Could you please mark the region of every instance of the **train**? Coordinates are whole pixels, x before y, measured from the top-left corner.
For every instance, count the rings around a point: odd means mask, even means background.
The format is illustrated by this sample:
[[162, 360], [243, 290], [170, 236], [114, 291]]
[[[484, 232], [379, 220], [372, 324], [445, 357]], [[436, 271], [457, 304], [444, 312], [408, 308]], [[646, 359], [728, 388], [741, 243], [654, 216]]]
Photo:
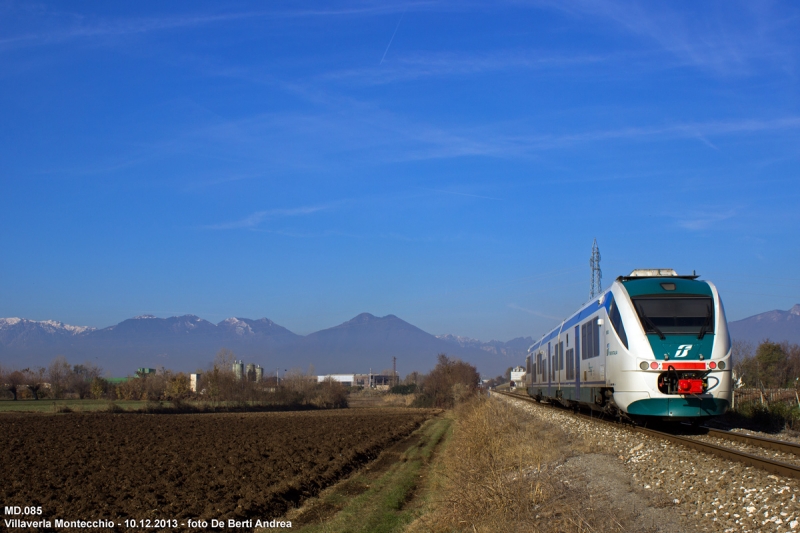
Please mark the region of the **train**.
[[524, 385], [530, 397], [575, 408], [583, 406], [618, 417], [638, 421], [646, 420], [698, 421], [723, 415], [730, 407], [732, 399], [732, 383], [731, 342], [723, 306], [714, 283], [698, 279], [699, 275], [678, 275], [674, 269], [636, 269], [627, 276], [619, 276], [611, 285], [529, 347], [525, 367]]

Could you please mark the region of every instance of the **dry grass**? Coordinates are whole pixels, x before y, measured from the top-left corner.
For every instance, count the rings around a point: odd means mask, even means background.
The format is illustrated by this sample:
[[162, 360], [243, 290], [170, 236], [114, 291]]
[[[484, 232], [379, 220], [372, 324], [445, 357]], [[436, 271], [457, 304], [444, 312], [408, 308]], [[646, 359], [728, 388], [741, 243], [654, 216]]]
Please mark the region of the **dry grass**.
[[348, 397], [348, 403], [350, 407], [410, 407], [416, 398], [418, 394], [410, 394], [404, 395], [385, 392], [367, 391], [360, 391], [356, 392], [351, 392]]
[[561, 482], [553, 468], [571, 455], [587, 451], [583, 442], [569, 441], [559, 428], [546, 424], [502, 402], [479, 398], [457, 407], [454, 432], [441, 460], [440, 479], [431, 510], [413, 524], [407, 532], [437, 532], [462, 531], [476, 533], [504, 531], [571, 532], [618, 531], [623, 528], [604, 506], [586, 505], [592, 499], [580, 489]]

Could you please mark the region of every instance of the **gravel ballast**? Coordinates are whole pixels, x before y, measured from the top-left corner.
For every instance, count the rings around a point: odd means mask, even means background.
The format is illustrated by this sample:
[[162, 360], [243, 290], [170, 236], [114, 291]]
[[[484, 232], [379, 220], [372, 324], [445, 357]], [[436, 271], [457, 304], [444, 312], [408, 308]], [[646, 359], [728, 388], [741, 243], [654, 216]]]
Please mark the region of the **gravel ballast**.
[[630, 476], [632, 486], [635, 490], [654, 491], [666, 502], [671, 502], [670, 510], [689, 520], [698, 531], [729, 532], [800, 531], [800, 502], [798, 498], [799, 480], [777, 476], [765, 471], [694, 450], [657, 438], [637, 433], [623, 426], [613, 426], [576, 417], [565, 410], [499, 395], [492, 395], [497, 399], [561, 428], [567, 434], [577, 439], [583, 439], [594, 454], [603, 454], [611, 461], [616, 461]]

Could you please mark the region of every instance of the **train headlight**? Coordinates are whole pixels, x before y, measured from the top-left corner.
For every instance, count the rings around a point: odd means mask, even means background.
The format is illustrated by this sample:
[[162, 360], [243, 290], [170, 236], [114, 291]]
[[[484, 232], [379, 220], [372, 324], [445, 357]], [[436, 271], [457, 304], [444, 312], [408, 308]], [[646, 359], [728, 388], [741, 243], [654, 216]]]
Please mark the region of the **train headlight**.
[[653, 369], [658, 369], [658, 363], [654, 361], [650, 363], [650, 368]]
[[640, 369], [645, 370], [649, 369], [649, 365], [646, 361], [642, 361], [639, 366], [640, 366]]
[[714, 361], [712, 361], [708, 363], [709, 367], [709, 368], [713, 370], [714, 369], [718, 366], [717, 365]]
[[726, 368], [726, 364], [724, 361], [720, 361], [718, 364], [718, 368], [721, 370], [723, 370]]

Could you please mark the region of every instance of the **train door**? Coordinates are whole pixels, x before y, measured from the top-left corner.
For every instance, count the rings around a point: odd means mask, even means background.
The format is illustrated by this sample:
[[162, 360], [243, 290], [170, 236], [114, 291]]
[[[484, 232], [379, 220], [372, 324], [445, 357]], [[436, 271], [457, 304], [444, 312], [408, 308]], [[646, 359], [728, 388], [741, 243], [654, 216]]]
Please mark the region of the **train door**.
[[607, 326], [607, 318], [602, 313], [597, 320], [597, 341], [600, 347], [595, 352], [600, 354], [598, 363], [599, 367], [599, 379], [605, 382], [606, 380], [606, 374], [608, 346], [606, 343], [606, 338], [605, 329]]
[[543, 382], [545, 374], [544, 365], [543, 353], [540, 349], [537, 353], [537, 383], [540, 384]]
[[580, 364], [581, 360], [580, 339], [580, 325], [574, 327], [574, 363], [576, 371], [575, 372], [575, 395], [576, 399], [580, 399], [580, 388], [581, 368]]
[[554, 379], [553, 372], [553, 361], [551, 348], [551, 344], [552, 343], [548, 342], [547, 349], [548, 371], [548, 397], [550, 394], [550, 388], [552, 383]]

